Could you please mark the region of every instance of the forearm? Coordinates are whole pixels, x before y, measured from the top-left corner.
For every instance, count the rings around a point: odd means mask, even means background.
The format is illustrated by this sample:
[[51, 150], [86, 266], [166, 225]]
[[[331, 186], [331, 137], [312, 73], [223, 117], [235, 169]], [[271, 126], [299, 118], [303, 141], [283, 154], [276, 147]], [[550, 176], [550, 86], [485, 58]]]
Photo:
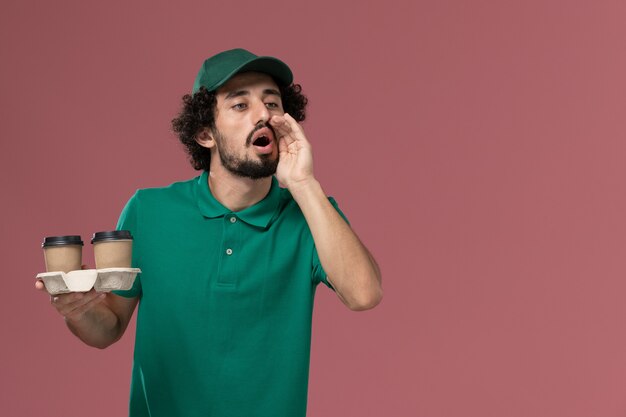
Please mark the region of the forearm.
[[379, 268], [370, 253], [350, 227], [329, 202], [320, 185], [315, 179], [290, 188], [291, 193], [303, 212], [312, 234], [321, 263], [328, 276], [329, 280], [344, 303], [353, 310], [362, 310], [374, 307], [382, 298], [381, 278]]
[[107, 347], [119, 339], [123, 331], [121, 323], [119, 319], [113, 311], [103, 302], [85, 312], [79, 317], [72, 317], [74, 318], [65, 317], [65, 322], [70, 331], [86, 344], [90, 346], [102, 349]]

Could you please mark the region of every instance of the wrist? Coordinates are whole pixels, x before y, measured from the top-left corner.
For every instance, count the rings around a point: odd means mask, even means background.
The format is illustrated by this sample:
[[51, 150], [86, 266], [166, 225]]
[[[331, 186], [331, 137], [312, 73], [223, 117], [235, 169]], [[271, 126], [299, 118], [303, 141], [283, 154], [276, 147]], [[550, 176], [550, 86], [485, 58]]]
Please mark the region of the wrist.
[[64, 315], [63, 318], [65, 322], [69, 327], [77, 329], [82, 327], [85, 326], [86, 318], [85, 319], [85, 314], [84, 312], [82, 313], [73, 315], [69, 314], [70, 315]]
[[313, 193], [321, 189], [321, 185], [313, 176], [304, 180], [296, 181], [290, 183], [286, 185], [289, 191], [296, 200], [301, 197], [304, 197]]

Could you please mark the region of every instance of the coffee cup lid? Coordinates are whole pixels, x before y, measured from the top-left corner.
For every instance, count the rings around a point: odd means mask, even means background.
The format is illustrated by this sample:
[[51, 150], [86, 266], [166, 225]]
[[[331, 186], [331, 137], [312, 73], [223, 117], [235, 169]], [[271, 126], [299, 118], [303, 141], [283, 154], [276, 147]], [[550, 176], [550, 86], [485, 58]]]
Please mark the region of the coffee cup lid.
[[57, 236], [45, 237], [42, 244], [42, 248], [54, 246], [74, 245], [78, 245], [82, 246], [84, 245], [80, 235], [69, 235], [67, 236]]
[[117, 230], [115, 231], [108, 231], [98, 232], [94, 233], [92, 238], [91, 243], [97, 243], [103, 241], [126, 240], [132, 240], [133, 238], [129, 230]]

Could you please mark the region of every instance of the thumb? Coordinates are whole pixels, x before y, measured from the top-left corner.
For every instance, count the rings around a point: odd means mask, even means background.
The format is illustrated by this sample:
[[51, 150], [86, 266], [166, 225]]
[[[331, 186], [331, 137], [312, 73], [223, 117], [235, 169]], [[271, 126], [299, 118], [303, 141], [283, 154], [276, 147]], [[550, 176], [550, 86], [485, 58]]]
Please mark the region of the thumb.
[[35, 288], [40, 291], [45, 291], [45, 286], [42, 280], [41, 279], [37, 279], [35, 283]]

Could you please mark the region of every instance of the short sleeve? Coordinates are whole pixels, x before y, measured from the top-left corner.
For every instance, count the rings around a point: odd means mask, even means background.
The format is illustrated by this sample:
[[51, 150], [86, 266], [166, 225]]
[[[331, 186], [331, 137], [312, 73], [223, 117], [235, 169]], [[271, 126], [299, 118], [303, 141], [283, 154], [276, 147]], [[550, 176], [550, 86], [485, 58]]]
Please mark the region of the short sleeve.
[[[134, 239], [133, 246], [132, 263], [132, 267], [136, 268], [140, 268], [139, 261], [139, 257], [137, 247], [137, 240], [140, 235], [137, 222], [138, 217], [137, 212], [138, 201], [137, 193], [135, 193], [126, 204], [120, 215], [116, 228], [116, 230], [129, 230]], [[130, 290], [122, 291], [112, 291], [114, 294], [128, 298], [137, 297], [141, 297], [141, 274], [138, 274]]]
[[[328, 280], [327, 275], [322, 266], [315, 245], [313, 246], [312, 267], [312, 274], [314, 282], [324, 284], [334, 291], [334, 289]], [[350, 224], [347, 218], [343, 212], [339, 208], [337, 203], [333, 197], [328, 197], [329, 201], [342, 218], [346, 221], [346, 223]]]

